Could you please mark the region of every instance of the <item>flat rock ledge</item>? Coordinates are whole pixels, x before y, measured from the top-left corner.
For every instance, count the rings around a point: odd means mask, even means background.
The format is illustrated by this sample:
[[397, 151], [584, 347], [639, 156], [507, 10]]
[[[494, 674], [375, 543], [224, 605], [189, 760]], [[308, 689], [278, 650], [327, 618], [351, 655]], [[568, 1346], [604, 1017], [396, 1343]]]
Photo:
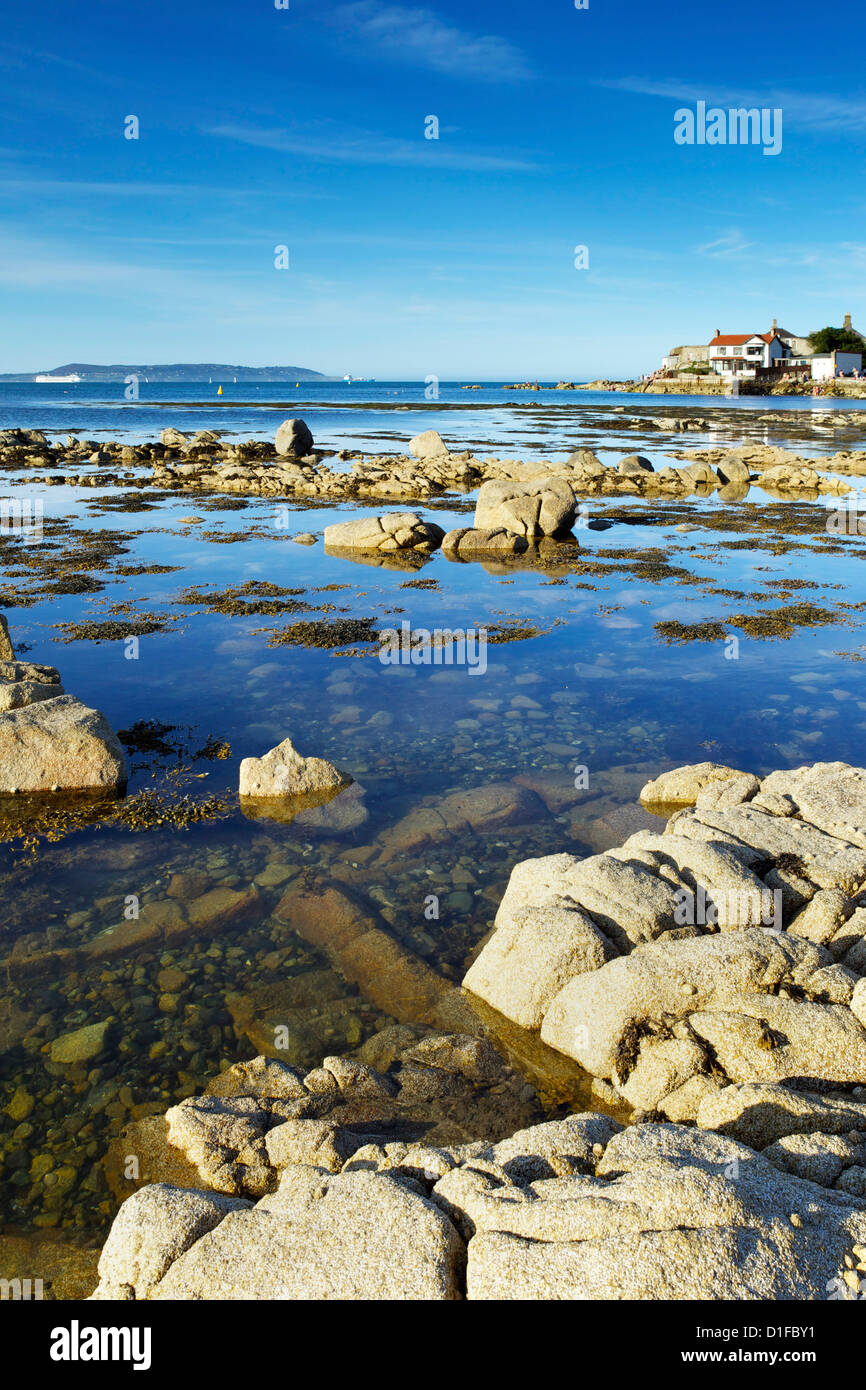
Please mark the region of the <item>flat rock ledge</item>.
[[198, 1096], [120, 1136], [119, 1151], [140, 1153], [143, 1185], [122, 1205], [101, 1255], [98, 1299], [570, 1299], [774, 1300], [858, 1299], [866, 1292], [866, 769], [825, 762], [757, 778], [734, 768], [676, 769], [643, 790], [649, 804], [677, 804], [662, 834], [642, 830], [616, 849], [581, 860], [565, 853], [516, 865], [489, 937], [464, 979], [464, 989], [584, 1068], [632, 1122], [589, 1111], [540, 1123], [514, 1072], [486, 1038], [464, 1034], [428, 1036], [369, 1058], [330, 1057], [307, 1075], [264, 1056], [231, 1067]]
[[644, 830], [630, 836], [622, 846], [582, 860], [563, 853], [516, 865], [495, 919], [495, 929], [464, 978], [463, 987], [608, 1084], [636, 1111], [704, 1126], [726, 1087], [748, 1083], [781, 1084], [820, 1092], [832, 1088], [862, 1091], [866, 1077], [866, 770], [829, 762], [758, 777], [706, 763], [670, 771], [643, 788], [646, 804], [679, 804], [661, 834]]
[[[169, 1138], [151, 1142], [149, 1161], [158, 1178], [141, 1187], [123, 1202], [101, 1254], [96, 1300], [359, 1299], [363, 1300], [552, 1299], [779, 1299], [855, 1298], [866, 1262], [866, 1195], [826, 1181], [850, 1139], [842, 1127], [866, 1122], [866, 1104], [785, 1091], [784, 1087], [732, 1088], [723, 1114], [726, 1131], [749, 1125], [756, 1143], [781, 1130], [789, 1132], [758, 1149], [732, 1134], [655, 1121], [624, 1126], [607, 1115], [583, 1113], [517, 1130], [504, 1139], [456, 1143], [390, 1140], [375, 1129], [393, 1121], [404, 1088], [422, 1113], [425, 1081], [446, 1087], [458, 1076], [478, 1093], [509, 1082], [485, 1041], [460, 1035], [425, 1039], [404, 1054], [397, 1078], [347, 1058], [330, 1058], [306, 1076], [280, 1062], [260, 1057], [224, 1072], [207, 1093], [139, 1124], [168, 1127]], [[801, 1136], [822, 1110], [826, 1159], [799, 1171], [816, 1139]]]

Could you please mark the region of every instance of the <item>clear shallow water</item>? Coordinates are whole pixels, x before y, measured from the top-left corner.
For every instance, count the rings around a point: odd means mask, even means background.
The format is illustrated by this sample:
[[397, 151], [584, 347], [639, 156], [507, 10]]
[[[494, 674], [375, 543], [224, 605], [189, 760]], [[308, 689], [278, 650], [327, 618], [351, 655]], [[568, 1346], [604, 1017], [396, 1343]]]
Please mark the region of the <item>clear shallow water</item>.
[[[226, 815], [182, 829], [81, 828], [26, 853], [19, 838], [0, 848], [6, 879], [0, 954], [41, 955], [39, 968], [6, 984], [0, 1003], [0, 1145], [5, 1218], [20, 1226], [99, 1233], [118, 1200], [106, 1184], [104, 1160], [124, 1124], [196, 1091], [225, 1063], [252, 1054], [266, 1015], [261, 990], [279, 986], [300, 1066], [356, 1046], [394, 1016], [347, 985], [273, 911], [294, 881], [337, 882], [360, 894], [395, 938], [454, 982], [487, 929], [513, 863], [535, 854], [602, 849], [628, 835], [640, 785], [665, 765], [711, 758], [761, 772], [818, 758], [863, 762], [866, 697], [862, 660], [863, 539], [828, 537], [821, 504], [774, 504], [757, 489], [746, 504], [726, 508], [715, 499], [668, 506], [603, 498], [590, 507], [611, 529], [579, 531], [581, 558], [553, 569], [452, 564], [439, 552], [417, 571], [372, 567], [296, 545], [274, 526], [274, 504], [254, 500], [231, 510], [186, 495], [134, 512], [106, 510], [101, 489], [43, 489], [49, 545], [71, 545], [77, 531], [112, 532], [127, 549], [104, 568], [82, 571], [103, 588], [89, 594], [46, 594], [37, 557], [11, 543], [3, 558], [6, 613], [14, 642], [28, 659], [59, 666], [65, 687], [125, 731], [142, 719], [176, 727], [164, 736], [184, 752], [134, 754], [131, 793], [151, 785], [166, 790], [165, 770], [184, 766], [182, 793], [225, 797]], [[289, 734], [301, 752], [331, 758], [363, 786], [368, 820], [343, 834], [245, 819], [233, 796], [240, 758], [262, 753]], [[487, 647], [487, 671], [380, 665], [376, 643], [354, 643], [355, 654], [268, 643], [270, 633], [296, 621], [370, 617], [375, 626], [533, 628], [538, 634]], [[245, 893], [255, 881], [264, 904], [254, 919], [183, 934], [168, 948], [131, 950], [74, 972], [44, 952], [84, 948], [98, 933], [122, 925], [124, 902], [190, 904], [215, 887]], [[548, 793], [522, 821], [392, 852], [403, 817], [458, 790], [512, 786], [516, 777], [535, 779]], [[663, 643], [655, 623], [713, 621], [806, 600], [833, 610], [838, 622], [768, 641], [740, 635], [738, 658], [727, 659], [724, 642]], [[253, 581], [299, 590], [297, 613], [235, 616], [205, 611], [207, 596], [175, 602], [191, 584], [218, 592]], [[141, 638], [137, 661], [126, 659], [123, 642], [63, 641], [55, 623], [148, 615], [167, 618], [165, 629]], [[77, 1068], [51, 1061], [51, 1042], [82, 1025], [108, 1020], [112, 1044]], [[316, 532], [353, 509], [298, 507], [292, 530]], [[700, 402], [719, 442], [738, 442], [741, 419]], [[442, 525], [466, 524], [463, 499], [423, 510]], [[162, 426], [204, 427], [204, 419], [150, 405]], [[231, 746], [223, 760], [191, 756], [211, 738]], [[177, 565], [172, 573], [119, 574], [118, 566]], [[2, 422], [59, 429], [49, 401], [40, 420]], [[567, 793], [578, 764], [588, 769], [589, 787]], [[428, 895], [439, 898], [439, 919], [424, 916]], [[169, 969], [185, 977], [171, 990], [158, 972]], [[22, 1086], [33, 1104], [24, 1104], [4, 1112]], [[612, 420], [601, 446], [622, 437]], [[333, 447], [348, 443], [334, 423]], [[476, 430], [477, 411], [458, 428]], [[510, 436], [509, 455], [526, 454]]]
[[[28, 383], [0, 383], [0, 428], [39, 428], [51, 433], [137, 442], [154, 438], [169, 424], [183, 430], [217, 429], [242, 438], [272, 438], [282, 418], [302, 413], [320, 448], [395, 451], [424, 429], [437, 429], [454, 449], [475, 448], [481, 455], [506, 449], [514, 457], [565, 453], [586, 444], [629, 451], [641, 441], [640, 431], [617, 428], [617, 414], [650, 418], [695, 413], [709, 420], [710, 428], [673, 436], [682, 448], [726, 441], [783, 444], [793, 438], [808, 452], [820, 449], [839, 435], [849, 447], [858, 447], [866, 437], [866, 423], [840, 432], [832, 428], [833, 415], [866, 412], [866, 400], [825, 400], [783, 397], [665, 397], [594, 391], [513, 391], [504, 384], [484, 383], [479, 390], [464, 390], [461, 383], [438, 383], [438, 399], [427, 400], [424, 382], [259, 384], [223, 382], [223, 397], [216, 398], [217, 383], [148, 383], [140, 381], [138, 401], [126, 401], [123, 383], [53, 385]], [[668, 435], [651, 428], [646, 436], [657, 443]], [[765, 416], [778, 414], [791, 423], [764, 422]]]

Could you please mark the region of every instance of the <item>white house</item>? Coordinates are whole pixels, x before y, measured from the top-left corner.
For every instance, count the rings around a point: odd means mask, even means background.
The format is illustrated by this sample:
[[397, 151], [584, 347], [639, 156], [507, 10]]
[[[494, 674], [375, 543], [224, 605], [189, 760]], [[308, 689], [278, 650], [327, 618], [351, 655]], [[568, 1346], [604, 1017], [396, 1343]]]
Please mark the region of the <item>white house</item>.
[[733, 334], [723, 335], [718, 332], [708, 345], [710, 367], [718, 375], [728, 377], [754, 378], [758, 368], [769, 368], [783, 362], [789, 355], [789, 349], [777, 333], [771, 331], [764, 334]]
[[862, 354], [836, 350], [830, 353], [822, 354], [814, 354], [811, 359], [811, 377], [815, 380], [831, 380], [838, 374], [848, 374], [855, 371], [860, 372], [862, 363]]

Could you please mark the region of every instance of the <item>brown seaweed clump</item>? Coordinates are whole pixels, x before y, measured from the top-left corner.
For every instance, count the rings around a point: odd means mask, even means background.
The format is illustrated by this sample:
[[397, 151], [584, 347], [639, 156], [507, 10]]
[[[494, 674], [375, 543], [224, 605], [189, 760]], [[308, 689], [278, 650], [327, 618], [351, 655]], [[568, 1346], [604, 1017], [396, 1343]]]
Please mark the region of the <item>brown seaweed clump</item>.
[[710, 621], [691, 624], [684, 624], [676, 620], [659, 621], [654, 625], [657, 632], [668, 645], [681, 644], [694, 641], [709, 642], [725, 640], [727, 636], [724, 624], [718, 621]]

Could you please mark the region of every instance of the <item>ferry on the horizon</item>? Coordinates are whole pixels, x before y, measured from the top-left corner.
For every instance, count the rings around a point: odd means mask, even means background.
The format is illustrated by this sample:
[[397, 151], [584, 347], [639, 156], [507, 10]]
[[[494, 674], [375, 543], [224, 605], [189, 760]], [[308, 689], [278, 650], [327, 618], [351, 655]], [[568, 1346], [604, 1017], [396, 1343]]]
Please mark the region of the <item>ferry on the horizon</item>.
[[82, 379], [79, 374], [61, 375], [39, 374], [33, 377], [34, 383], [79, 383]]

